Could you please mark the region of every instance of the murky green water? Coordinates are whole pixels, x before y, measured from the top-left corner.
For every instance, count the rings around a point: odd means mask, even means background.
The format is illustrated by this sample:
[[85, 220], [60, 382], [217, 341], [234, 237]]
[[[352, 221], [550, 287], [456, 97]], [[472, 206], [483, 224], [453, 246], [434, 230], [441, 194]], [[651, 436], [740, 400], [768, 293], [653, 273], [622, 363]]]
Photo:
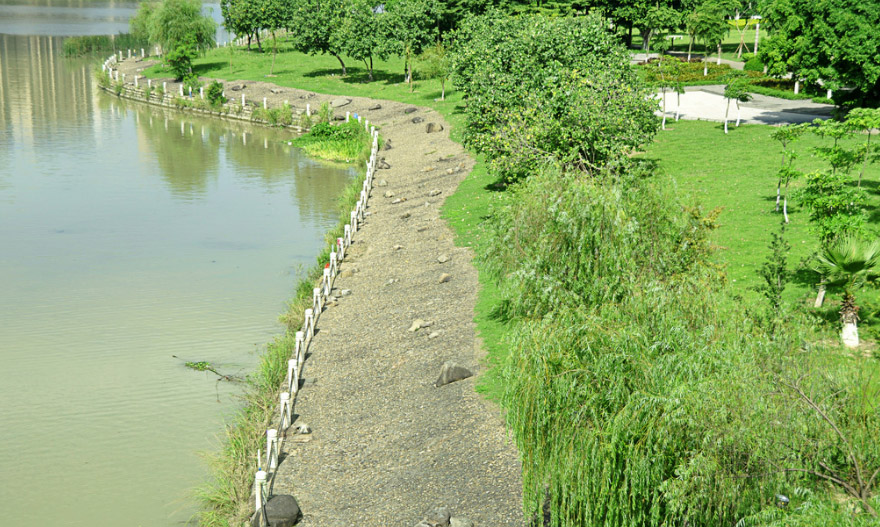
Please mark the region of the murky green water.
[[[181, 360], [207, 360], [231, 374], [251, 371], [261, 346], [281, 330], [276, 322], [303, 266], [310, 264], [321, 245], [323, 232], [335, 223], [335, 200], [351, 173], [323, 167], [290, 148], [281, 133], [165, 112], [98, 93], [93, 84], [90, 63], [60, 58], [61, 39], [38, 30], [45, 13], [29, 16], [16, 8], [61, 9], [68, 33], [113, 33], [119, 21], [103, 22], [106, 12], [125, 18], [132, 4], [35, 2], [18, 4], [0, 2], [0, 56], [0, 519], [1, 525], [166, 526], [185, 522], [195, 509], [187, 493], [206, 476], [198, 451], [215, 449], [224, 418], [236, 409], [235, 387], [184, 367]], [[70, 10], [94, 8], [101, 14], [70, 23]]]

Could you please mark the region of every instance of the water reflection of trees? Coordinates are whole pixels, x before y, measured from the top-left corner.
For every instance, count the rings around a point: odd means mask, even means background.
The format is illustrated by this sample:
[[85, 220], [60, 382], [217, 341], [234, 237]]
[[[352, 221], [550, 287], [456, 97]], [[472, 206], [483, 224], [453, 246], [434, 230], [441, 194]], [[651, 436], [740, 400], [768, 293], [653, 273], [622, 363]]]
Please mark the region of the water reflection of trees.
[[165, 112], [154, 112], [143, 106], [131, 107], [137, 122], [137, 134], [140, 151], [152, 151], [159, 169], [159, 176], [166, 182], [169, 189], [175, 197], [186, 199], [195, 199], [204, 195], [209, 184], [216, 181], [220, 164], [220, 135], [207, 130], [201, 124]]
[[110, 104], [126, 108], [136, 115], [139, 142], [142, 150], [154, 153], [161, 176], [176, 197], [194, 199], [204, 195], [209, 185], [215, 182], [224, 163], [230, 167], [238, 180], [269, 192], [289, 186], [303, 221], [332, 218], [336, 215], [336, 203], [341, 190], [351, 177], [352, 171], [322, 164], [308, 158], [298, 149], [287, 144], [291, 137], [290, 132], [256, 127], [237, 122], [194, 117], [176, 112], [110, 98]]

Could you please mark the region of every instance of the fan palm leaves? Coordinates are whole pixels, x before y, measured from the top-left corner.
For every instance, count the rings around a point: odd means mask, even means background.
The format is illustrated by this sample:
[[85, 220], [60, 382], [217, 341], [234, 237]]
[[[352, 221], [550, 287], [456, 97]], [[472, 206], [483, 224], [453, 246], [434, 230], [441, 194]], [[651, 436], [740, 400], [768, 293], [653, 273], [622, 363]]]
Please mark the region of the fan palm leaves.
[[858, 346], [857, 320], [859, 307], [855, 303], [855, 292], [866, 284], [875, 282], [880, 276], [880, 239], [868, 242], [852, 237], [844, 237], [826, 245], [817, 257], [818, 261], [816, 271], [826, 277], [825, 284], [843, 287], [843, 298], [840, 313], [843, 326], [842, 335], [845, 345], [852, 347]]

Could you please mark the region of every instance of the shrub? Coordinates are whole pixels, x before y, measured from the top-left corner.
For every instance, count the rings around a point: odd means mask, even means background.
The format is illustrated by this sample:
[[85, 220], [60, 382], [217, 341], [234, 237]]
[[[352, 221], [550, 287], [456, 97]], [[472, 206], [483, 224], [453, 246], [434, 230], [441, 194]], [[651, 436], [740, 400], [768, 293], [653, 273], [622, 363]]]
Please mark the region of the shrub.
[[[629, 64], [629, 55], [607, 28], [606, 22], [597, 16], [551, 19], [535, 16], [497, 18], [493, 15], [468, 19], [452, 45], [453, 81], [467, 96], [465, 142], [486, 156], [499, 176], [511, 180], [524, 177], [547, 159], [555, 159], [565, 164], [593, 169], [616, 161], [627, 151], [649, 140], [658, 126], [645, 88]], [[541, 145], [539, 149], [525, 148], [526, 144]]]
[[222, 106], [227, 100], [223, 94], [223, 84], [217, 81], [212, 81], [205, 90], [205, 97], [212, 107], [216, 108]]
[[743, 68], [746, 71], [750, 71], [759, 72], [763, 74], [764, 66], [760, 59], [756, 57], [753, 57], [746, 61]]

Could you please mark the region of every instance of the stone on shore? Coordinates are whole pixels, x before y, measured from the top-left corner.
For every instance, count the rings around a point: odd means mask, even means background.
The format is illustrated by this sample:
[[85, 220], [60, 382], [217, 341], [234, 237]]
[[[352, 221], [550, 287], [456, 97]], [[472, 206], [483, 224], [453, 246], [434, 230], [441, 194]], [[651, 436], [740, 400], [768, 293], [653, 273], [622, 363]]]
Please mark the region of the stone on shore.
[[438, 379], [434, 382], [435, 387], [439, 387], [461, 380], [471, 377], [473, 374], [470, 370], [453, 362], [445, 362], [442, 367]]
[[297, 500], [292, 495], [275, 495], [268, 499], [265, 509], [265, 515], [268, 520], [268, 526], [265, 523], [261, 514], [256, 513], [251, 522], [252, 527], [291, 527], [299, 520], [301, 513]]
[[444, 130], [444, 127], [440, 124], [432, 122], [428, 122], [426, 126], [426, 133], [432, 133], [439, 132]]
[[330, 104], [332, 108], [337, 108], [345, 106], [351, 103], [352, 100], [347, 98], [336, 98], [338, 99], [333, 99]]

